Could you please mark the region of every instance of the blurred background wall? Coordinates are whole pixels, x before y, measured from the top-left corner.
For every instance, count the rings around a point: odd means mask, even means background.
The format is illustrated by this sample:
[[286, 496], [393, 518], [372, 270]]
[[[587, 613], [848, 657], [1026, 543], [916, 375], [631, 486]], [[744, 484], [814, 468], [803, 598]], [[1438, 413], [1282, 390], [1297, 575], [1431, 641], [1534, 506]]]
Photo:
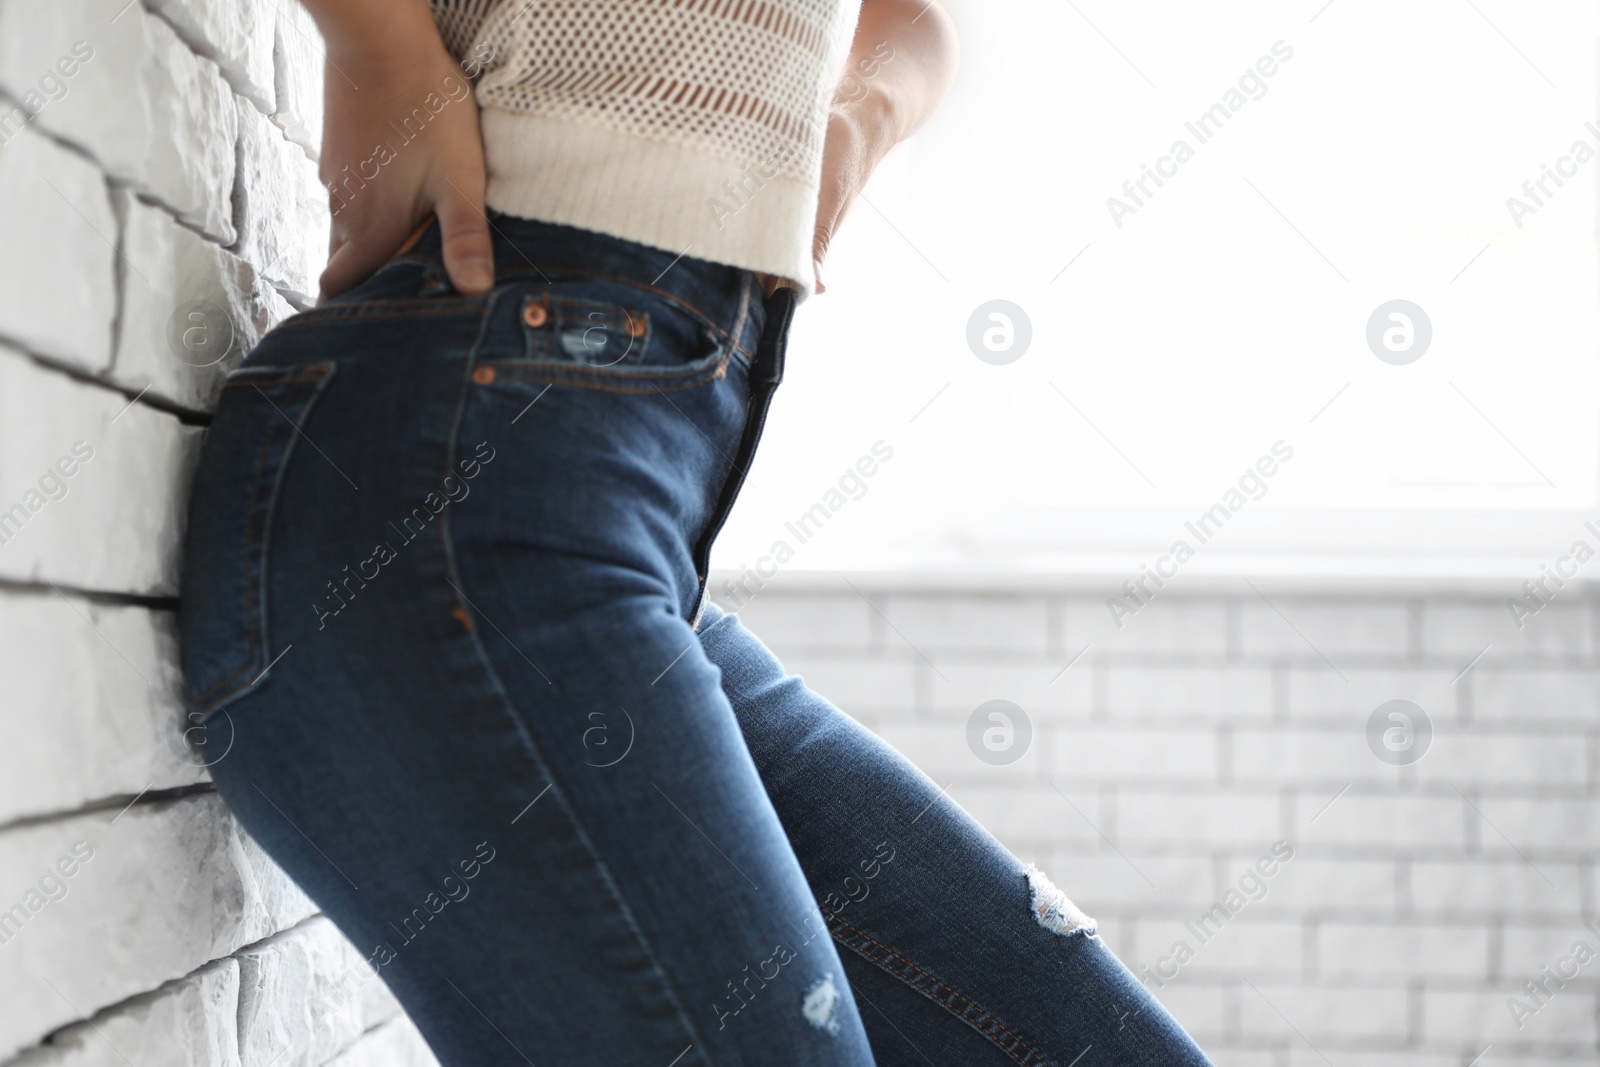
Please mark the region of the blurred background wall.
[[[1600, 960], [1576, 960], [1578, 942], [1595, 948], [1600, 699], [1595, 598], [1573, 587], [1518, 631], [1501, 596], [1400, 585], [1333, 592], [1195, 579], [1107, 634], [1105, 595], [1015, 576], [955, 591], [926, 581], [799, 576], [731, 603], [811, 684], [901, 748], [1020, 855], [1040, 865], [1101, 923], [1105, 937], [1224, 1065], [1409, 1067], [1596, 1062]], [[396, 1065], [431, 1063], [408, 1024], [350, 947], [230, 820], [183, 741], [173, 626], [185, 486], [223, 372], [313, 292], [328, 219], [313, 160], [320, 121], [320, 42], [298, 4], [260, 0], [0, 0], [0, 598], [0, 1064]], [[1384, 748], [1393, 719], [1373, 715], [1390, 700], [1411, 701], [1433, 732]]]

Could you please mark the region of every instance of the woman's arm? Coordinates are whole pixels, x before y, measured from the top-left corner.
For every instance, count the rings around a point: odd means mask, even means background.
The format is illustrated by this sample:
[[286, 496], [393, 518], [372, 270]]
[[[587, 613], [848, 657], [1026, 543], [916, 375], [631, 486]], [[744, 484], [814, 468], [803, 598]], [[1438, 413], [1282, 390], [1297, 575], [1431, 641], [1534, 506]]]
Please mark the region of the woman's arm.
[[959, 57], [954, 23], [935, 0], [863, 0], [851, 51], [830, 113], [824, 151], [822, 182], [813, 253], [818, 271], [818, 292], [822, 291], [820, 264], [849, 206], [883, 157], [927, 118], [951, 85]]
[[439, 216], [445, 266], [456, 289], [466, 293], [483, 292], [493, 285], [492, 245], [484, 211], [485, 163], [473, 86], [443, 44], [426, 0], [303, 0], [326, 40], [325, 109], [320, 176], [329, 189], [333, 216], [329, 263], [321, 278], [323, 296], [333, 296], [358, 284], [391, 257], [429, 212]]

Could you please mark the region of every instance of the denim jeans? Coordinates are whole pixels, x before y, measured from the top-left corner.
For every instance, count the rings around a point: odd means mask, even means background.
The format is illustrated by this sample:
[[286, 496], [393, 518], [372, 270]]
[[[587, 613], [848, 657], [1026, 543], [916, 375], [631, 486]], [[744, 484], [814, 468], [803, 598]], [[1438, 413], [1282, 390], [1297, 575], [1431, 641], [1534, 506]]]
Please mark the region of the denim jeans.
[[557, 225], [494, 215], [498, 287], [483, 297], [455, 293], [442, 270], [436, 227], [357, 289], [274, 329], [227, 380], [198, 469], [189, 525], [181, 622], [191, 739], [236, 818], [351, 940], [365, 962], [347, 974], [324, 976], [307, 1006], [315, 1024], [330, 1020], [379, 978], [396, 994], [443, 1064], [706, 1065], [1202, 1065], [1208, 1061], [1045, 876], [1026, 868], [910, 763], [782, 668], [760, 642], [703, 595], [709, 549], [748, 469], [781, 368], [794, 294], [762, 296], [751, 273]]

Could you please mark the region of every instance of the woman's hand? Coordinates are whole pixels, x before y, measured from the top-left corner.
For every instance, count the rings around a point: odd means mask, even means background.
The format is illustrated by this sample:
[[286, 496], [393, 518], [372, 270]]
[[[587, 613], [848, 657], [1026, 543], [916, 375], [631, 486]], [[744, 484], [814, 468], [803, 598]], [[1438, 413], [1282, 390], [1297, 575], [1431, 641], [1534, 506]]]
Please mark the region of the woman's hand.
[[959, 55], [953, 23], [935, 0], [863, 0], [851, 50], [831, 106], [824, 144], [821, 181], [813, 251], [818, 293], [825, 291], [820, 272], [829, 245], [850, 206], [878, 164], [893, 146], [913, 132], [935, 107], [952, 82]]
[[352, 289], [393, 256], [421, 221], [433, 213], [439, 218], [445, 267], [455, 288], [464, 293], [484, 292], [493, 285], [493, 256], [488, 223], [483, 210], [486, 177], [478, 113], [471, 82], [443, 46], [425, 0], [307, 0], [328, 44], [320, 177], [329, 190], [333, 215], [329, 262], [320, 280], [324, 298]]

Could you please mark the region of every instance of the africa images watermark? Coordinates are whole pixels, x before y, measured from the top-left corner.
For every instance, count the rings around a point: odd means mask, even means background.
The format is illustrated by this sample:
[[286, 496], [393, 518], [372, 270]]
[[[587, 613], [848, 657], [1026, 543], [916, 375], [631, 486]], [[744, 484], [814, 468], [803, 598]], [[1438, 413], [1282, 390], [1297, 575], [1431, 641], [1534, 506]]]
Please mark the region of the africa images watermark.
[[0, 146], [6, 145], [40, 114], [49, 104], [60, 101], [68, 95], [70, 82], [95, 55], [93, 47], [84, 39], [73, 43], [70, 54], [59, 57], [53, 67], [39, 77], [36, 84], [22, 93], [18, 106], [11, 107], [9, 111], [0, 111]]
[[[727, 220], [739, 214], [797, 153], [799, 141], [792, 139], [741, 171], [738, 178], [723, 183], [720, 197], [709, 197], [705, 205], [718, 231], [725, 229]], [[853, 69], [846, 70], [829, 98], [820, 104], [806, 121], [813, 133], [825, 125], [833, 111], [854, 105], [867, 96], [867, 85], [896, 54], [890, 41], [882, 41], [875, 46], [871, 54], [859, 60]]]
[[84, 440], [73, 442], [70, 455], [63, 455], [38, 478], [36, 487], [26, 489], [18, 502], [0, 512], [0, 547], [8, 545], [16, 538], [26, 524], [48, 504], [64, 499], [70, 491], [69, 481], [94, 457], [94, 448]]
[[[332, 214], [338, 215], [370, 181], [376, 181], [382, 168], [396, 159], [400, 151], [421, 136], [428, 125], [452, 103], [461, 103], [472, 95], [472, 87], [451, 74], [445, 76], [440, 83], [443, 95], [438, 91], [427, 92], [420, 104], [397, 122], [390, 120], [389, 126], [397, 135], [399, 145], [386, 141], [374, 146], [371, 156], [355, 164], [355, 173], [351, 172], [351, 164], [344, 165], [333, 179], [325, 183], [329, 193]], [[493, 45], [483, 44], [461, 66], [469, 81], [475, 78], [494, 57]]]
[[[1592, 121], [1586, 121], [1583, 128], [1596, 139], [1594, 146], [1583, 140], [1574, 140], [1567, 154], [1558, 157], [1554, 167], [1546, 163], [1541, 165], [1541, 172], [1537, 177], [1523, 181], [1521, 191], [1526, 200], [1513, 196], [1507, 198], [1506, 205], [1511, 218], [1518, 229], [1523, 228], [1526, 218], [1535, 214], [1565, 185], [1563, 178], [1572, 178], [1577, 175], [1579, 167], [1596, 156], [1600, 142], [1600, 128]], [[1549, 187], [1553, 181], [1555, 189]]]
[[[1247, 503], [1261, 500], [1268, 492], [1268, 479], [1275, 475], [1294, 455], [1294, 449], [1281, 439], [1271, 445], [1271, 455], [1263, 455], [1237, 479], [1236, 487], [1230, 487], [1222, 495], [1221, 500], [1192, 520], [1184, 523], [1185, 530], [1202, 546], [1212, 539], [1232, 516], [1243, 510]], [[1114, 624], [1120, 630], [1128, 618], [1137, 614], [1152, 601], [1167, 582], [1178, 575], [1180, 567], [1195, 556], [1197, 549], [1181, 537], [1170, 547], [1169, 552], [1150, 564], [1142, 564], [1139, 576], [1123, 581], [1123, 598], [1107, 597], [1106, 606]]]
[[452, 502], [458, 503], [466, 499], [471, 490], [469, 483], [498, 454], [485, 440], [474, 447], [474, 456], [459, 461], [461, 475], [451, 474], [444, 477], [440, 491], [430, 491], [418, 506], [397, 525], [392, 520], [388, 524], [399, 542], [398, 549], [385, 538], [375, 546], [371, 555], [359, 561], [353, 574], [348, 563], [342, 569], [344, 577], [337, 584], [331, 579], [326, 584], [331, 594], [328, 604], [311, 604], [319, 622], [318, 631], [326, 628], [328, 619], [339, 615], [369, 583], [382, 574], [382, 568], [398, 558], [399, 551], [423, 533], [431, 522]]
[[781, 537], [773, 542], [769, 554], [759, 557], [752, 568], [740, 563], [740, 576], [723, 582], [722, 591], [728, 599], [727, 610], [734, 611], [751, 599], [778, 573], [779, 569], [796, 555], [796, 546], [804, 546], [835, 515], [851, 501], [861, 499], [868, 491], [867, 480], [874, 476], [894, 455], [893, 447], [880, 439], [871, 446], [870, 455], [864, 454], [840, 475], [834, 486], [827, 489], [819, 501], [784, 526], [795, 543]]
[[1270, 890], [1269, 881], [1295, 857], [1295, 850], [1289, 842], [1281, 840], [1273, 845], [1269, 853], [1259, 857], [1213, 905], [1196, 919], [1184, 922], [1184, 929], [1195, 939], [1195, 946], [1181, 938], [1174, 942], [1167, 954], [1159, 958], [1154, 965], [1144, 965], [1140, 970], [1141, 981], [1154, 984], [1158, 989], [1177, 977], [1183, 967], [1197, 955], [1197, 950], [1212, 941], [1232, 919], [1248, 906], [1265, 898]]
[[[1596, 549], [1586, 540], [1581, 538], [1574, 541], [1568, 552], [1551, 563], [1541, 564], [1539, 576], [1523, 582], [1523, 598], [1508, 597], [1505, 602], [1515, 627], [1520, 630], [1526, 626], [1527, 621], [1553, 602], [1556, 592], [1565, 586], [1566, 582], [1576, 577], [1581, 566], [1596, 556]], [[1600, 528], [1593, 519], [1583, 523], [1583, 529], [1600, 541]]]
[[1280, 63], [1285, 63], [1294, 56], [1293, 48], [1280, 39], [1270, 46], [1271, 55], [1263, 55], [1237, 79], [1236, 86], [1226, 90], [1220, 100], [1191, 121], [1184, 122], [1184, 129], [1195, 139], [1196, 145], [1181, 137], [1173, 142], [1167, 154], [1158, 157], [1153, 168], [1148, 164], [1141, 164], [1141, 175], [1122, 184], [1122, 191], [1127, 201], [1112, 195], [1106, 203], [1111, 219], [1118, 229], [1122, 228], [1125, 217], [1135, 214], [1154, 194], [1148, 183], [1153, 182], [1157, 190], [1165, 185], [1163, 179], [1176, 177], [1179, 167], [1194, 158], [1197, 146], [1205, 144], [1218, 134], [1233, 115], [1241, 111], [1250, 100], [1259, 100], [1269, 92], [1266, 80], [1278, 72]]

